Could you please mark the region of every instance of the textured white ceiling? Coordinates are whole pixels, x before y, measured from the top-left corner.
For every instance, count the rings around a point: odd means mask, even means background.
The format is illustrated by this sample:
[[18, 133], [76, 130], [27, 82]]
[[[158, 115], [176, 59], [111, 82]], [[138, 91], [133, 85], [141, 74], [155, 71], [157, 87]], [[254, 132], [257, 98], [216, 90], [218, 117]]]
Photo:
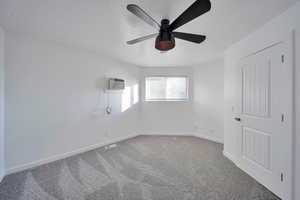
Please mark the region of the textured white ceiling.
[[126, 41], [149, 34], [155, 33], [155, 29], [144, 23], [126, 10], [126, 5], [130, 3], [136, 3], [145, 10], [155, 19], [159, 21], [163, 18], [167, 18], [172, 21], [195, 0], [0, 0], [0, 24], [7, 30], [30, 35], [41, 38], [98, 52], [122, 61], [141, 66], [187, 66], [209, 61], [218, 57], [222, 56], [223, 51], [231, 44], [238, 41], [268, 21], [273, 17], [281, 13], [298, 0], [212, 0], [212, 10], [204, 15], [178, 29], [178, 31], [207, 35], [207, 40], [200, 45], [187, 42], [180, 40], [176, 40], [176, 46], [174, 50], [162, 54], [154, 48], [154, 39], [132, 46], [126, 45]]

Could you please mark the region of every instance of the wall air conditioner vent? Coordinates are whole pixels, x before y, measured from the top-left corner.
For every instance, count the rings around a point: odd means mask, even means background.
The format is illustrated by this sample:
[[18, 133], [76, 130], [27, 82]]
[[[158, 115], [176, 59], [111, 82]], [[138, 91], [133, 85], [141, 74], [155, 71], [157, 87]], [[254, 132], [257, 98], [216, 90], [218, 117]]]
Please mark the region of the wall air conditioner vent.
[[124, 90], [125, 88], [125, 80], [116, 78], [110, 78], [109, 77], [108, 82], [107, 90]]

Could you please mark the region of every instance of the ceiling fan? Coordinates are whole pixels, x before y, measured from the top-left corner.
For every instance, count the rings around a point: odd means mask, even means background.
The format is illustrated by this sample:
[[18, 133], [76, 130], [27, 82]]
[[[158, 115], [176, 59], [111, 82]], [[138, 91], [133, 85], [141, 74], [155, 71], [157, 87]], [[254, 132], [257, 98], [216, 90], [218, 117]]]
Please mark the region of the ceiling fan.
[[203, 42], [206, 38], [206, 36], [202, 35], [186, 33], [178, 32], [174, 32], [174, 30], [191, 21], [203, 14], [207, 12], [211, 9], [211, 5], [210, 0], [197, 0], [176, 19], [170, 24], [170, 21], [167, 19], [163, 19], [160, 24], [157, 22], [141, 8], [138, 5], [132, 4], [127, 5], [127, 9], [142, 20], [159, 31], [159, 32], [135, 39], [127, 42], [127, 44], [131, 45], [156, 37], [155, 48], [161, 51], [167, 51], [173, 49], [175, 46], [175, 38], [182, 39], [190, 42], [199, 43]]

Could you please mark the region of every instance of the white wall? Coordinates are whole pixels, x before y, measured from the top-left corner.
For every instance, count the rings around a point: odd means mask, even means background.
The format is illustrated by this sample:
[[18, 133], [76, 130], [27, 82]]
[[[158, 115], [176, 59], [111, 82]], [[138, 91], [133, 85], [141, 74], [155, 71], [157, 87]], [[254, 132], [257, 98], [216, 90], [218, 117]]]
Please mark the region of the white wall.
[[[146, 67], [141, 69], [141, 103], [142, 101], [141, 110], [141, 133], [146, 134], [186, 134], [194, 132], [193, 125], [194, 116], [193, 109], [193, 71], [191, 67]], [[174, 75], [187, 76], [189, 77], [190, 85], [189, 89], [190, 99], [189, 101], [169, 102], [145, 102], [145, 76], [153, 76], [157, 75]]]
[[0, 26], [0, 182], [4, 175], [4, 32]]
[[236, 86], [235, 82], [236, 72], [235, 68], [237, 60], [258, 50], [268, 46], [287, 37], [294, 29], [295, 33], [295, 74], [294, 72], [295, 80], [295, 140], [294, 138], [295, 146], [295, 156], [294, 154], [295, 162], [295, 189], [295, 200], [300, 199], [300, 176], [300, 127], [299, 123], [300, 119], [300, 67], [300, 51], [299, 53], [300, 43], [299, 39], [300, 37], [300, 2], [288, 10], [281, 15], [271, 21], [264, 26], [241, 41], [230, 47], [225, 53], [225, 105], [224, 126], [225, 136], [224, 140], [225, 144], [224, 151], [234, 157], [236, 155], [237, 141], [236, 142], [237, 135], [236, 126], [233, 120], [234, 114], [234, 106], [236, 105], [235, 90]]
[[44, 160], [59, 158], [59, 155], [100, 144], [104, 144], [108, 142], [127, 137], [138, 132], [136, 124], [139, 108], [138, 104], [132, 105], [132, 94], [129, 94], [129, 103], [131, 107], [122, 113], [121, 106], [126, 97], [116, 93], [110, 95], [110, 100], [113, 104], [114, 115], [109, 117], [104, 115], [104, 110], [107, 100], [107, 95], [102, 91], [105, 87], [105, 77], [116, 77], [125, 79], [127, 87], [131, 87], [137, 84], [139, 72], [137, 67], [132, 66], [112, 60], [104, 56], [51, 42], [34, 40], [17, 34], [7, 33], [5, 55], [6, 59], [5, 86], [6, 113], [5, 126], [6, 135], [5, 140], [5, 165], [7, 172], [13, 172]]
[[[195, 135], [223, 143], [223, 100], [224, 96], [223, 91], [223, 70], [224, 66], [223, 61], [217, 61], [193, 67], [150, 67], [142, 68], [141, 73], [141, 96], [142, 100], [141, 109], [141, 133], [146, 134], [168, 134], [175, 135], [179, 134], [188, 135]], [[159, 101], [149, 102], [145, 102], [145, 76], [154, 76], [156, 75], [177, 76], [188, 76], [190, 82], [189, 86], [190, 101], [168, 102], [157, 102]]]
[[[222, 86], [222, 76], [223, 70], [221, 62], [216, 62], [206, 65], [194, 67], [158, 68], [139, 68], [115, 61], [108, 58], [104, 55], [100, 55], [51, 42], [39, 40], [9, 32], [6, 39], [5, 60], [6, 71], [5, 90], [6, 109], [5, 130], [7, 135], [5, 139], [5, 166], [7, 174], [46, 162], [54, 160], [73, 152], [103, 144], [137, 134], [192, 134], [196, 133], [200, 136], [206, 136], [222, 142], [222, 135], [220, 118], [222, 107], [220, 103], [223, 93]], [[189, 77], [190, 83], [190, 100], [186, 102], [144, 102], [144, 77], [153, 75], [185, 75]], [[103, 90], [105, 86], [105, 77], [116, 77], [125, 79], [127, 84], [126, 91], [130, 91], [129, 98], [130, 107], [123, 112], [126, 98], [126, 92], [106, 94]], [[133, 93], [139, 84], [141, 95], [140, 103], [133, 105]], [[104, 108], [107, 104], [108, 98], [113, 107], [114, 116], [105, 116]], [[204, 101], [202, 94], [206, 89], [206, 98], [211, 99], [210, 103]], [[197, 90], [193, 90], [193, 78], [197, 80], [196, 86]], [[213, 102], [218, 106], [212, 107]], [[211, 75], [214, 79], [208, 79]]]
[[223, 142], [224, 118], [224, 111], [223, 113], [224, 105], [224, 60], [219, 60], [213, 62], [194, 67], [194, 103], [195, 120], [194, 124], [196, 131], [203, 135], [216, 141]]

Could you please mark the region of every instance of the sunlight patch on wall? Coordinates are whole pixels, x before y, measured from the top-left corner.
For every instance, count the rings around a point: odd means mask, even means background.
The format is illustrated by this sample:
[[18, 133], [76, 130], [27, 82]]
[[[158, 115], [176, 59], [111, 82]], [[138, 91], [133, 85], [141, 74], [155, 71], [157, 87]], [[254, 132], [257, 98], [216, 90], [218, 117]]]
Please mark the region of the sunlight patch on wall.
[[139, 85], [137, 84], [136, 83], [133, 87], [133, 104], [135, 104], [139, 102]]
[[130, 108], [131, 106], [131, 87], [125, 87], [125, 88], [122, 94], [122, 106], [121, 111], [123, 112]]
[[136, 84], [132, 86], [127, 86], [123, 91], [122, 95], [122, 99], [121, 112], [123, 112], [127, 110], [133, 105], [139, 102], [139, 86], [140, 85]]

